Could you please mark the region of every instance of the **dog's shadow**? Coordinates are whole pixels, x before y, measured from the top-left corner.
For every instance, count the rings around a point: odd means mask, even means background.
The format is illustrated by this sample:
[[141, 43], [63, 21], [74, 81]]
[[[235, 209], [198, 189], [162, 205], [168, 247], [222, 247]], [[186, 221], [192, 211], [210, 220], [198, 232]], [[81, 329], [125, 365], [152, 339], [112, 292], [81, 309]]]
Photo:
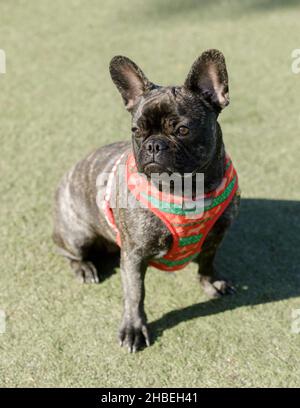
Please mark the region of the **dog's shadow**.
[[300, 202], [258, 199], [242, 199], [239, 217], [227, 235], [218, 255], [217, 262], [218, 269], [236, 285], [237, 293], [233, 296], [229, 296], [191, 305], [187, 307], [168, 312], [156, 321], [151, 322], [150, 327], [154, 340], [162, 334], [164, 330], [169, 329], [185, 321], [234, 309], [242, 306], [255, 305], [287, 299], [293, 297], [300, 296]]

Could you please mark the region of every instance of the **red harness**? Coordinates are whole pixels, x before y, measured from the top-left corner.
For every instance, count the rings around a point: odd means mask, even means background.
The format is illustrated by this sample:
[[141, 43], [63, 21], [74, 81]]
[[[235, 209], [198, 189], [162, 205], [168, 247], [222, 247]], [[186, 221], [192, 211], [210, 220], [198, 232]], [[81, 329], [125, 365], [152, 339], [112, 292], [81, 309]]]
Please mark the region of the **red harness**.
[[[126, 163], [126, 176], [128, 189], [135, 196], [136, 200], [140, 202], [160, 218], [169, 230], [172, 235], [173, 241], [171, 247], [165, 255], [159, 258], [152, 259], [149, 263], [152, 266], [167, 271], [175, 271], [183, 268], [198, 255], [208, 233], [230, 203], [238, 187], [238, 177], [230, 158], [226, 155], [226, 170], [222, 181], [217, 189], [198, 198], [202, 200], [205, 198], [204, 207], [197, 214], [197, 205], [195, 211], [184, 209], [182, 196], [177, 196], [159, 191], [145, 176], [138, 173], [133, 153], [129, 153]], [[120, 234], [114, 220], [114, 216], [110, 204], [111, 187], [115, 173], [119, 164], [125, 153], [124, 152], [114, 165], [108, 184], [104, 200], [104, 211], [107, 221], [116, 233], [116, 239], [119, 246], [121, 246]]]

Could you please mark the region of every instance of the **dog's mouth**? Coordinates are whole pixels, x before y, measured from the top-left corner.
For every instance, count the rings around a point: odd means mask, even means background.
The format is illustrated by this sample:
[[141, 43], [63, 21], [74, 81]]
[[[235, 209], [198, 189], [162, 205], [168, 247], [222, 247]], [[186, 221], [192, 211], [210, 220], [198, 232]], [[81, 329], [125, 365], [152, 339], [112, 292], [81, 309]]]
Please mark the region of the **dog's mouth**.
[[172, 174], [172, 171], [168, 168], [157, 162], [151, 162], [144, 165], [143, 170], [143, 171], [147, 176], [151, 176], [151, 174], [156, 173], [157, 174], [165, 173]]

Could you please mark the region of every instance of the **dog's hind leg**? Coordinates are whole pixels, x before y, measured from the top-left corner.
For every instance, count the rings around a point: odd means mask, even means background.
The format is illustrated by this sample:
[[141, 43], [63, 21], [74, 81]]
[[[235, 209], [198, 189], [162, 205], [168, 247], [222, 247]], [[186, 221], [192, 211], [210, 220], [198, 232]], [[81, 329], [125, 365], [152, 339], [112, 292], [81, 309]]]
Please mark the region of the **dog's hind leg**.
[[90, 225], [89, 221], [86, 215], [88, 213], [83, 202], [81, 206], [75, 206], [72, 195], [70, 193], [70, 186], [67, 174], [63, 179], [56, 193], [55, 202], [53, 239], [57, 247], [58, 252], [69, 260], [71, 267], [75, 273], [76, 277], [82, 282], [89, 283], [99, 283], [99, 275], [96, 267], [91, 258], [91, 253], [96, 241], [101, 241]]
[[70, 261], [70, 265], [76, 276], [80, 282], [85, 283], [99, 283], [99, 274], [97, 269], [95, 265], [90, 258], [90, 256], [92, 245], [90, 247], [88, 244], [88, 240], [84, 243], [84, 239], [77, 240], [77, 242], [69, 242], [58, 233], [56, 228], [53, 234], [53, 239], [57, 246], [57, 252], [62, 255]]

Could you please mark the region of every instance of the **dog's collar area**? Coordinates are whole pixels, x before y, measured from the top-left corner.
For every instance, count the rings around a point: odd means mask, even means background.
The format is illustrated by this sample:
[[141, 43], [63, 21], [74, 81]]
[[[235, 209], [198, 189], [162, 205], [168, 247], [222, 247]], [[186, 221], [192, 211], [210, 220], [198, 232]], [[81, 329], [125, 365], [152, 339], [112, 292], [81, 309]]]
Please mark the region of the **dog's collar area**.
[[[227, 208], [238, 188], [238, 176], [230, 158], [226, 154], [225, 165], [225, 174], [219, 186], [213, 191], [203, 195], [194, 200], [195, 206], [186, 208], [186, 203], [183, 199], [182, 195], [178, 196], [158, 190], [146, 177], [138, 172], [133, 153], [131, 151], [126, 158], [126, 179], [128, 190], [135, 198], [140, 203], [161, 219], [172, 235], [172, 243], [171, 247], [164, 256], [150, 261], [149, 264], [165, 271], [173, 271], [181, 269], [198, 256], [201, 251], [202, 246], [208, 234], [211, 230], [216, 222]], [[117, 243], [121, 246], [120, 233], [115, 223], [113, 212], [109, 203], [111, 191], [111, 182], [108, 183], [104, 203], [104, 210], [107, 221], [116, 234]], [[114, 166], [111, 175], [113, 181], [118, 166], [126, 154], [124, 152], [117, 160]], [[202, 205], [196, 205], [199, 200], [202, 200]]]
[[[157, 183], [151, 182], [151, 179], [147, 178], [145, 174], [139, 172], [136, 163], [134, 155], [131, 151], [127, 157], [126, 165], [127, 171], [127, 182], [134, 186], [135, 189], [143, 191], [151, 191], [151, 195], [152, 194], [157, 197], [161, 197], [163, 201], [172, 202], [181, 202], [184, 206], [184, 202], [191, 201], [196, 201], [205, 200], [207, 203], [212, 200], [223, 191], [226, 183], [231, 165], [232, 165], [231, 160], [228, 154], [225, 154], [225, 172], [224, 176], [219, 184], [215, 189], [192, 198], [191, 199], [191, 195], [186, 196], [182, 190], [180, 190], [180, 194], [176, 195], [170, 192], [162, 191], [157, 187]], [[192, 176], [188, 175], [187, 178]], [[170, 189], [166, 189], [167, 191]]]

